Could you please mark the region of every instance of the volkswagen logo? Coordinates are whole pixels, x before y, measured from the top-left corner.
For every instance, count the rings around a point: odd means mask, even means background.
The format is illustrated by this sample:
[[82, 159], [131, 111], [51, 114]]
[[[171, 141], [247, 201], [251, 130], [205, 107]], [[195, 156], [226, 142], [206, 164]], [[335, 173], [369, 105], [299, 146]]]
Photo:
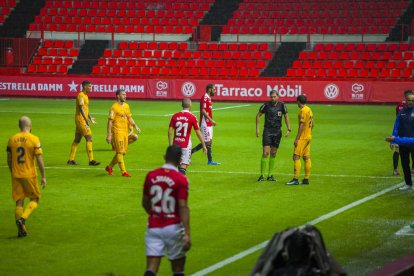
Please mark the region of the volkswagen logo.
[[329, 84], [325, 87], [324, 92], [324, 94], [326, 98], [331, 99], [331, 100], [337, 98], [339, 94], [339, 87], [337, 85], [333, 84]]
[[196, 93], [196, 89], [195, 85], [191, 82], [186, 82], [182, 85], [181, 90], [182, 94], [186, 97], [190, 97], [194, 95]]

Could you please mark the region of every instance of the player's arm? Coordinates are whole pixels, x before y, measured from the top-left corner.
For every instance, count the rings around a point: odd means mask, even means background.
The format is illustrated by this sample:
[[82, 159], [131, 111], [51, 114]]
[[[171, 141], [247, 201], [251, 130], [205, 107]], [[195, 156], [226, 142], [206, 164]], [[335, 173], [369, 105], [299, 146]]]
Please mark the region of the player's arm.
[[305, 127], [305, 122], [300, 121], [298, 128], [298, 132], [295, 139], [294, 144], [295, 148], [296, 147], [299, 139]]
[[151, 208], [151, 201], [149, 197], [147, 195], [143, 194], [142, 201], [142, 205], [147, 214], [150, 214]]
[[83, 105], [80, 105], [79, 108], [81, 114], [85, 121], [88, 126], [89, 126], [89, 121], [90, 119], [86, 117], [84, 110]]
[[106, 139], [107, 143], [111, 143], [112, 141], [112, 132], [113, 120], [108, 118], [107, 127], [107, 137]]
[[394, 127], [393, 129], [392, 136], [396, 137], [397, 135], [398, 137], [398, 133], [400, 122], [400, 116], [397, 116], [395, 120]]
[[206, 155], [207, 151], [207, 149], [203, 138], [200, 129], [196, 129], [198, 130], [195, 130], [197, 136], [199, 140], [202, 145], [203, 151]]
[[285, 136], [286, 137], [288, 137], [291, 131], [291, 127], [289, 118], [288, 113], [285, 113], [284, 116], [285, 123], [287, 127], [287, 132]]
[[44, 187], [45, 189], [46, 185], [45, 168], [43, 160], [42, 155], [38, 154], [36, 156], [37, 162], [41, 176], [41, 185], [43, 189]]
[[171, 146], [173, 143], [174, 132], [174, 128], [171, 126], [169, 126], [168, 133], [168, 137], [169, 145]]
[[263, 113], [259, 111], [256, 116], [256, 137], [259, 137], [260, 133], [259, 128], [260, 121], [260, 117], [264, 114]]
[[202, 108], [201, 110], [201, 114], [212, 123], [213, 126], [216, 126], [216, 122], [211, 118], [210, 117], [206, 111], [206, 110]]
[[135, 122], [132, 117], [129, 117], [128, 119], [131, 126], [133, 126], [136, 130], [139, 135], [141, 132], [140, 128], [138, 126]]
[[93, 117], [89, 114], [88, 113], [88, 117], [91, 123], [92, 122], [94, 124], [96, 124], [95, 118]]
[[387, 142], [391, 142], [395, 144], [406, 146], [410, 146], [414, 145], [414, 138], [412, 137], [401, 137], [395, 136], [397, 137], [391, 136], [389, 137], [387, 137], [386, 140]]
[[189, 208], [187, 202], [187, 200], [181, 199], [178, 200], [180, 219], [185, 231], [183, 241], [184, 242], [183, 246], [183, 250], [187, 251], [190, 249], [191, 245], [190, 230], [190, 226], [189, 221], [190, 217], [189, 212], [190, 214]]
[[7, 147], [7, 163], [10, 171], [12, 174], [12, 156], [10, 147]]

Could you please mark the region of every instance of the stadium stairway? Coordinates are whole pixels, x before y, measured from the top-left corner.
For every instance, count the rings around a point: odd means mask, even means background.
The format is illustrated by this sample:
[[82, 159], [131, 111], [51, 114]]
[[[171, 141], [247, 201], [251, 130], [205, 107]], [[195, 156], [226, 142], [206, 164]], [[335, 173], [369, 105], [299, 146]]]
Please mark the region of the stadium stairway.
[[[200, 23], [200, 25], [227, 25], [228, 21], [233, 15], [234, 11], [238, 10], [239, 4], [244, 0], [216, 0], [214, 4], [205, 16]], [[221, 33], [221, 27], [217, 26], [213, 26], [212, 29], [211, 41], [219, 41]]]
[[300, 52], [305, 49], [307, 43], [303, 42], [283, 42], [276, 52], [272, 59], [267, 66], [260, 76], [265, 77], [282, 77], [286, 75], [287, 69], [291, 67], [293, 63], [298, 57]]
[[[408, 7], [405, 11], [403, 15], [398, 19], [397, 23], [392, 29], [389, 36], [387, 37], [386, 41], [407, 41], [408, 39], [409, 31], [409, 27], [411, 23], [414, 18], [414, 1], [410, 1], [410, 3]], [[402, 33], [403, 31], [404, 29], [404, 33]]]
[[98, 59], [103, 56], [105, 49], [109, 47], [110, 41], [104, 40], [86, 40], [82, 47], [81, 47], [77, 61], [73, 64], [72, 68], [68, 72], [68, 74], [90, 74], [92, 71], [92, 67], [98, 63]]
[[34, 21], [35, 16], [39, 14], [41, 8], [45, 6], [45, 0], [35, 0], [37, 1], [29, 0], [20, 0], [17, 4], [14, 11], [10, 15], [4, 23], [0, 28], [0, 37], [25, 37], [30, 23]]

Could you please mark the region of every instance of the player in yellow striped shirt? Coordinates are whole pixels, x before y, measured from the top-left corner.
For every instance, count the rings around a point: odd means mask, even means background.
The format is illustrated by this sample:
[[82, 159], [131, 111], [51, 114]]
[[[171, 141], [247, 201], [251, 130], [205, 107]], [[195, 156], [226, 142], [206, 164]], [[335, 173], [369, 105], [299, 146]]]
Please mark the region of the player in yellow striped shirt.
[[[9, 138], [7, 148], [7, 162], [11, 173], [12, 181], [12, 195], [13, 199], [16, 203], [15, 214], [16, 224], [18, 228], [18, 237], [25, 237], [27, 234], [25, 223], [28, 218], [36, 208], [37, 208], [40, 196], [40, 191], [37, 178], [37, 173], [35, 163], [35, 158], [36, 160], [42, 177], [41, 184], [43, 188], [46, 186], [46, 182], [44, 166], [42, 155], [42, 150], [39, 138], [31, 133], [32, 124], [29, 117], [24, 116], [19, 119], [19, 127], [21, 131]], [[30, 199], [30, 200], [25, 209], [23, 209], [25, 197]]]
[[112, 143], [113, 148], [116, 152], [116, 153], [111, 162], [105, 169], [109, 175], [113, 175], [113, 167], [118, 163], [122, 173], [122, 176], [127, 177], [131, 176], [126, 170], [124, 160], [124, 156], [128, 149], [128, 137], [130, 132], [129, 125], [136, 129], [137, 133], [140, 134], [140, 129], [133, 120], [129, 105], [125, 102], [126, 100], [126, 92], [123, 90], [117, 90], [116, 93], [117, 101], [111, 107], [110, 112], [108, 117], [107, 132], [107, 136], [106, 140], [108, 143]]
[[77, 149], [82, 137], [85, 137], [86, 141], [86, 148], [90, 166], [96, 166], [100, 164], [100, 162], [95, 161], [93, 156], [92, 143], [92, 133], [90, 127], [90, 123], [97, 124], [94, 118], [90, 116], [89, 111], [89, 99], [87, 94], [92, 91], [92, 86], [91, 82], [87, 81], [82, 81], [82, 91], [78, 93], [76, 100], [76, 106], [75, 121], [76, 127], [74, 140], [72, 144], [69, 159], [67, 162], [68, 165], [75, 165], [79, 164], [75, 161], [75, 157]]
[[294, 152], [293, 156], [294, 164], [294, 178], [290, 181], [285, 184], [290, 185], [299, 185], [299, 172], [300, 174], [301, 164], [300, 157], [302, 157], [304, 161], [305, 165], [305, 174], [301, 184], [309, 184], [309, 180], [311, 168], [310, 149], [310, 144], [312, 136], [312, 130], [314, 126], [313, 115], [312, 110], [306, 105], [307, 101], [307, 97], [304, 95], [299, 95], [297, 98], [297, 103], [300, 110], [298, 117], [299, 121], [298, 132], [296, 138], [294, 142]]

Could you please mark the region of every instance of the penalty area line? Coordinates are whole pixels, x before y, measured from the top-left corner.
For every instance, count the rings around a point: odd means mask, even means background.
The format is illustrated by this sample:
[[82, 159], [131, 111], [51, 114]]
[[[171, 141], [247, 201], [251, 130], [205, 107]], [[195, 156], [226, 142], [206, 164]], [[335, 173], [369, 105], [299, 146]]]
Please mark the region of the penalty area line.
[[[337, 215], [346, 211], [380, 196], [389, 192], [401, 186], [405, 182], [401, 182], [401, 183], [385, 189], [376, 193], [351, 203], [331, 212], [321, 216], [317, 218], [306, 223], [299, 227], [302, 227], [308, 224], [314, 225], [321, 222], [329, 219]], [[191, 275], [194, 276], [202, 276], [208, 274], [249, 255], [261, 249], [265, 248], [269, 241], [267, 240], [235, 255], [215, 264], [197, 272]]]

